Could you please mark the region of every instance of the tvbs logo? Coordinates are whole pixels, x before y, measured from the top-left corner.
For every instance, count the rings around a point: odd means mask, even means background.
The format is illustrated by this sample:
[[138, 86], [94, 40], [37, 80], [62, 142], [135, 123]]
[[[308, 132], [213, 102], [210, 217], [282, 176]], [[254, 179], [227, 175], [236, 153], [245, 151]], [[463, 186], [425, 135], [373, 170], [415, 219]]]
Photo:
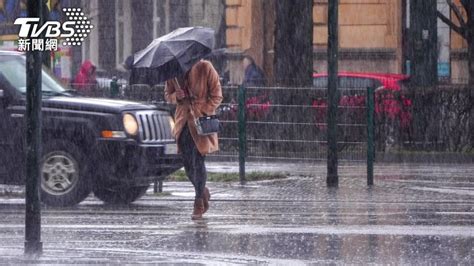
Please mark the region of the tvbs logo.
[[21, 25], [19, 34], [18, 34], [20, 38], [25, 38], [29, 37], [33, 38], [37, 38], [41, 37], [41, 34], [44, 33], [46, 38], [71, 37], [74, 35], [74, 22], [66, 22], [61, 25], [61, 23], [57, 21], [48, 21], [41, 27], [39, 27], [40, 19], [38, 18], [19, 18], [15, 20], [14, 24]]
[[31, 17], [17, 18], [13, 24], [20, 25], [18, 45], [18, 51], [54, 51], [58, 50], [58, 43], [61, 39], [63, 46], [76, 46], [81, 45], [84, 40], [89, 34], [93, 26], [90, 21], [79, 8], [64, 8], [63, 11], [69, 20], [64, 22], [54, 21], [47, 21], [42, 25], [40, 25], [40, 18]]

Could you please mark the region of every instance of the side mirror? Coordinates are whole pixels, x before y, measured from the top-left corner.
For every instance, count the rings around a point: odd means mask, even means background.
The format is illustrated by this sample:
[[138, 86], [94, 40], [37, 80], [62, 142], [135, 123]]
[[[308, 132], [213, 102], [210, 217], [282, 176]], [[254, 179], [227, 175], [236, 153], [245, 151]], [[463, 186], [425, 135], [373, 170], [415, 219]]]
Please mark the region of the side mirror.
[[5, 93], [6, 92], [2, 89], [0, 89], [0, 107], [3, 108], [4, 108], [7, 101]]

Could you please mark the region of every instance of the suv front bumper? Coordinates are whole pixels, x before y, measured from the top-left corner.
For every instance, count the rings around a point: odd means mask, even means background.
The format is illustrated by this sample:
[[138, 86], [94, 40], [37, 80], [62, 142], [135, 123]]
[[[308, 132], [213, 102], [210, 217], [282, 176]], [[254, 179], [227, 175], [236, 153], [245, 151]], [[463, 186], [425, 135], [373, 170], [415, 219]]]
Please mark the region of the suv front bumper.
[[119, 185], [132, 186], [142, 186], [147, 185], [156, 180], [163, 179], [170, 174], [183, 167], [181, 156], [177, 154], [176, 143], [170, 143], [142, 144], [132, 140], [118, 140], [102, 139], [98, 141], [96, 164], [99, 169], [100, 179], [106, 182], [119, 183]]

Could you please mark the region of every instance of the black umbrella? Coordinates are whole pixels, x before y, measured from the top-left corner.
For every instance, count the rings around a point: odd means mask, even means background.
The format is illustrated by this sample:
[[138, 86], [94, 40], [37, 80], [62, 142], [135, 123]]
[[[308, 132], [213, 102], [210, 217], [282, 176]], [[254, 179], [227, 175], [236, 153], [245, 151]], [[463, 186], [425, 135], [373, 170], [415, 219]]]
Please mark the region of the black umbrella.
[[145, 68], [153, 71], [153, 76], [154, 83], [164, 81], [181, 75], [185, 73], [197, 62], [201, 59], [206, 57], [212, 50], [214, 43], [214, 30], [210, 28], [200, 27], [189, 27], [185, 28], [179, 28], [168, 34], [154, 40], [144, 49], [134, 54], [133, 68]]

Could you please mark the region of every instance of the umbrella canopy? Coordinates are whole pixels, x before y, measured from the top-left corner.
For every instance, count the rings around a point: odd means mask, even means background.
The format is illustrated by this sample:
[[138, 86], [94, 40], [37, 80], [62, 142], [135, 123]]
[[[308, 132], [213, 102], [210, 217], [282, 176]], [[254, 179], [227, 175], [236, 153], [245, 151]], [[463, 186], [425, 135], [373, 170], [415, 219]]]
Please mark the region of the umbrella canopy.
[[179, 28], [168, 34], [154, 40], [144, 49], [134, 54], [133, 68], [144, 68], [152, 70], [154, 74], [153, 78], [155, 82], [162, 82], [185, 73], [197, 62], [208, 55], [212, 51], [214, 44], [214, 30], [210, 28], [200, 27], [187, 27], [185, 28]]

